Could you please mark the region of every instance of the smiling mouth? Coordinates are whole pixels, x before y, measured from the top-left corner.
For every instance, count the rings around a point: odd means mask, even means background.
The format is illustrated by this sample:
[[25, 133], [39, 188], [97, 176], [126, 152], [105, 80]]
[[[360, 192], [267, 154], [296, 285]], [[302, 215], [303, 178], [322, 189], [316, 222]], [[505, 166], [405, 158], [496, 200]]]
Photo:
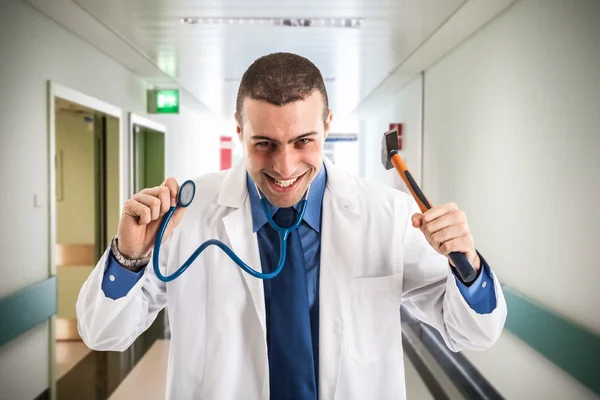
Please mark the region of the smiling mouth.
[[286, 193], [294, 191], [298, 186], [300, 182], [305, 178], [306, 172], [300, 176], [290, 179], [286, 180], [282, 180], [276, 179], [266, 174], [264, 175], [266, 176], [271, 188], [275, 191], [279, 193]]

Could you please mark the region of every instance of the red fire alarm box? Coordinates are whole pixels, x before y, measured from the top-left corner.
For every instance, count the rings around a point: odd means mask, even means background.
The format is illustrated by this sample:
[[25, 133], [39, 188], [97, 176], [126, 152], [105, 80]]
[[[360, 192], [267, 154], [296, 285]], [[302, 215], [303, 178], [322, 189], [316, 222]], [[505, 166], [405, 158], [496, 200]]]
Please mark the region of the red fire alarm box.
[[396, 129], [398, 132], [398, 150], [402, 150], [402, 124], [400, 123], [391, 123], [390, 125], [390, 129], [387, 130], [389, 130]]
[[389, 130], [391, 130], [396, 129], [398, 133], [398, 149], [401, 150], [403, 149], [403, 145], [402, 141], [403, 137], [402, 138], [403, 131], [403, 127], [402, 123], [390, 123], [389, 126]]
[[232, 156], [233, 146], [232, 137], [224, 136], [220, 136], [220, 169], [225, 170], [231, 168], [232, 164]]

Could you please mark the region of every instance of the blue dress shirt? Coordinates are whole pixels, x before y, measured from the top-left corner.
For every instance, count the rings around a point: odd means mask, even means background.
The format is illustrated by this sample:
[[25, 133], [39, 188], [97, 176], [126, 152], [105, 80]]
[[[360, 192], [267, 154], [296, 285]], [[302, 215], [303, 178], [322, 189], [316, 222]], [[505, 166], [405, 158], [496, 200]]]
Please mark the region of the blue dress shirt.
[[125, 296], [142, 277], [145, 269], [145, 267], [138, 272], [131, 271], [119, 264], [109, 247], [102, 284], [101, 286], [105, 296], [115, 300]]

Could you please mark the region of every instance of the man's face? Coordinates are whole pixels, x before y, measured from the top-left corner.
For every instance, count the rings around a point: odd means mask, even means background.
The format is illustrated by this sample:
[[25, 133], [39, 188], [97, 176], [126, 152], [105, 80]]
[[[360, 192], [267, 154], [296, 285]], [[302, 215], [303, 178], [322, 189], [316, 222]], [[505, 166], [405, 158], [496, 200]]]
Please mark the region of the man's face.
[[238, 125], [237, 133], [245, 148], [246, 154], [246, 168], [250, 176], [272, 205], [283, 208], [291, 207], [301, 200], [309, 185], [317, 175], [322, 165], [323, 157], [323, 144], [328, 133], [332, 117], [330, 111], [325, 124], [323, 120], [323, 101], [320, 92], [315, 91], [303, 100], [293, 102], [282, 106], [276, 106], [265, 101], [246, 98], [243, 105], [243, 128]]

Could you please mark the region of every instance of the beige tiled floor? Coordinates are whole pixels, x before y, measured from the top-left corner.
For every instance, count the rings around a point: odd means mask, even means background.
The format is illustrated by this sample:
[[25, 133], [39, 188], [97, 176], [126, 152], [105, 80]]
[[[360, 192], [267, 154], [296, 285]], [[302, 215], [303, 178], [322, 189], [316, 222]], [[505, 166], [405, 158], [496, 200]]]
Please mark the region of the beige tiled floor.
[[57, 380], [63, 376], [72, 368], [91, 351], [82, 341], [68, 341], [66, 342], [56, 342], [56, 368]]
[[166, 375], [168, 358], [169, 344], [169, 340], [157, 340], [142, 358], [109, 399], [110, 400], [129, 400], [133, 399], [158, 400], [164, 400], [166, 395]]
[[[135, 398], [142, 398], [146, 400], [164, 400], [166, 391], [166, 373], [168, 356], [169, 340], [159, 340], [152, 346], [123, 382], [108, 400], [129, 400]], [[405, 356], [405, 360], [407, 395], [408, 399], [428, 400], [433, 398], [411, 363], [409, 359]]]

